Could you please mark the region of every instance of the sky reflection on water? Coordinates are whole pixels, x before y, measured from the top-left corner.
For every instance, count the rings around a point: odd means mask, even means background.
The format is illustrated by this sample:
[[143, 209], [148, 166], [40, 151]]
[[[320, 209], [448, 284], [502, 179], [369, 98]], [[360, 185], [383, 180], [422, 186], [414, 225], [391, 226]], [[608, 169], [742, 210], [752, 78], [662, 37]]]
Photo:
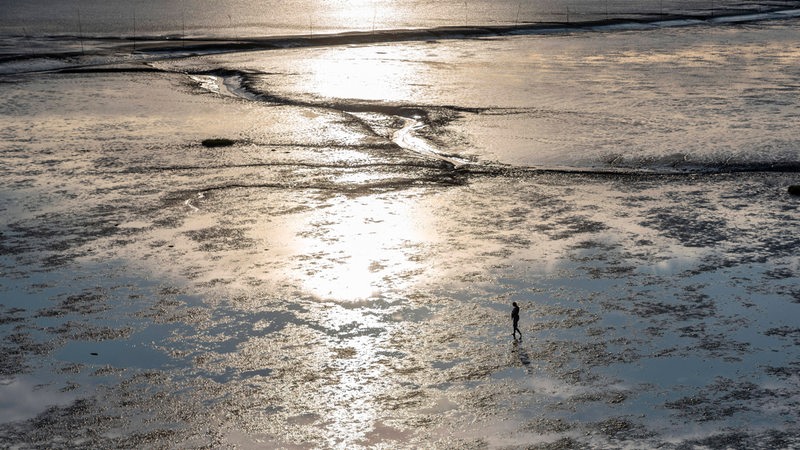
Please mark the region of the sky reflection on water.
[[[1, 319], [2, 351], [19, 364], [1, 366], [16, 388], [34, 390], [25, 378], [30, 371], [51, 391], [66, 389], [95, 403], [60, 404], [39, 412], [44, 420], [3, 424], [0, 444], [18, 440], [44, 447], [61, 437], [113, 447], [250, 444], [349, 448], [374, 445], [447, 448], [570, 443], [575, 446], [699, 447], [703, 438], [764, 441], [763, 429], [796, 444], [797, 387], [798, 236], [785, 232], [798, 222], [798, 203], [785, 192], [793, 173], [606, 174], [550, 171], [457, 170], [393, 145], [392, 130], [402, 121], [385, 112], [358, 113], [370, 99], [332, 98], [357, 93], [337, 80], [325, 83], [326, 63], [340, 70], [355, 58], [364, 72], [382, 54], [356, 46], [345, 49], [299, 49], [197, 58], [155, 64], [175, 71], [40, 75], [7, 85], [8, 102], [3, 103], [3, 152], [0, 239], [3, 273]], [[658, 81], [693, 82], [703, 62], [676, 81], [668, 73], [673, 64], [636, 51], [628, 68], [612, 56], [643, 38], [670, 48], [704, 37], [733, 61], [741, 56], [721, 43], [728, 31], [684, 29], [649, 33], [598, 34], [589, 39], [561, 36], [501, 40], [398, 44], [391, 63], [411, 69], [374, 84], [372, 95], [400, 94], [398, 103], [440, 119], [419, 137], [456, 152], [470, 144], [480, 170], [495, 153], [474, 142], [482, 127], [505, 136], [510, 115], [496, 108], [525, 106], [514, 127], [523, 139], [552, 143], [551, 158], [571, 162], [563, 147], [593, 140], [540, 127], [543, 121], [559, 128], [567, 117], [587, 130], [599, 128], [594, 114], [613, 93], [619, 105], [631, 98], [615, 81], [641, 76], [640, 67], [659, 73]], [[277, 94], [275, 102], [221, 96], [200, 88], [186, 73], [215, 71], [225, 66], [251, 75], [257, 90]], [[509, 62], [518, 54], [541, 53], [554, 58], [532, 58], [542, 85], [493, 72], [496, 62], [480, 51], [486, 45]], [[510, 340], [509, 302], [523, 305], [523, 342]], [[46, 405], [20, 397], [7, 417], [29, 416]], [[419, 91], [392, 89], [412, 73], [430, 82]], [[221, 135], [236, 140], [231, 147], [207, 149], [200, 140]], [[751, 118], [775, 125], [779, 144], [789, 127], [769, 114]], [[793, 32], [785, 24], [761, 30], [781, 42]], [[779, 52], [777, 44], [752, 51], [766, 61]], [[779, 117], [791, 116], [798, 105], [790, 102], [774, 109]], [[651, 152], [670, 157], [675, 136]], [[758, 41], [764, 35], [744, 27], [740, 39]], [[622, 130], [638, 130], [643, 124], [623, 121]], [[589, 57], [599, 46], [609, 60]], [[763, 80], [746, 78], [745, 86], [758, 87]], [[529, 69], [524, 56], [515, 72]], [[470, 111], [476, 105], [499, 114]], [[777, 74], [763, 86], [780, 85]], [[657, 101], [644, 108], [660, 114]], [[732, 426], [745, 432], [723, 435]]]

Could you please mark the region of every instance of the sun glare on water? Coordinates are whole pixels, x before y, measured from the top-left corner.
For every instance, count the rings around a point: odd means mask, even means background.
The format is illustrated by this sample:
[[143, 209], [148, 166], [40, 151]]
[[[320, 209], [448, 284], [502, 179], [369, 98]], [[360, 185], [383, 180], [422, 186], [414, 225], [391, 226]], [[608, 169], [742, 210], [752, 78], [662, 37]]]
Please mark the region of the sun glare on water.
[[401, 19], [404, 14], [393, 1], [387, 0], [351, 0], [346, 2], [346, 7], [332, 7], [328, 6], [325, 10], [332, 23], [339, 24], [347, 24], [347, 28], [365, 31], [375, 31], [391, 27], [391, 24]]
[[398, 203], [386, 198], [369, 196], [353, 199], [343, 198], [335, 200], [330, 207], [318, 210], [299, 230], [296, 251], [300, 253], [299, 282], [305, 291], [320, 298], [341, 301], [353, 301], [381, 297], [390, 291], [403, 289], [420, 268], [414, 257], [419, 250], [419, 243], [424, 241], [421, 225], [413, 222], [409, 205], [403, 202]]
[[314, 55], [304, 62], [305, 70], [309, 77], [306, 89], [319, 96], [326, 98], [357, 99], [384, 102], [404, 101], [412, 98], [422, 77], [421, 72], [425, 70], [424, 63], [424, 54], [406, 49], [400, 54], [390, 46], [366, 46], [364, 47], [340, 47], [328, 49]]

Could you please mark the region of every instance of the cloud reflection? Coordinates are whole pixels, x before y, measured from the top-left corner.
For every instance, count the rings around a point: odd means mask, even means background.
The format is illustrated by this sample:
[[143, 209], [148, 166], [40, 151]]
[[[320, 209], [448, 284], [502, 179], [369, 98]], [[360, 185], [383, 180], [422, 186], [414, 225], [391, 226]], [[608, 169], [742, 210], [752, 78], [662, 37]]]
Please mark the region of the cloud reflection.
[[43, 385], [37, 385], [25, 380], [16, 379], [6, 382], [0, 382], [0, 424], [23, 420], [34, 417], [43, 412], [49, 407], [66, 405], [75, 399], [75, 395], [71, 393], [56, 392], [52, 389]]

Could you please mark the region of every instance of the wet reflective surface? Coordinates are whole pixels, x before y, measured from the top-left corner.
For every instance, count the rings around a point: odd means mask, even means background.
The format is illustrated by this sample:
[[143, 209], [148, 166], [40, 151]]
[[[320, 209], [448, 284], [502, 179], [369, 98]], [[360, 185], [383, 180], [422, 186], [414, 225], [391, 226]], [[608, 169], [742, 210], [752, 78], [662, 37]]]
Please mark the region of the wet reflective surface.
[[[8, 77], [3, 85], [0, 252], [0, 444], [11, 447], [356, 448], [586, 448], [790, 448], [797, 446], [798, 376], [798, 200], [785, 191], [797, 178], [793, 171], [722, 171], [717, 152], [690, 151], [701, 170], [665, 170], [650, 157], [669, 155], [679, 135], [666, 133], [652, 147], [626, 134], [616, 138], [642, 145], [617, 145], [593, 139], [597, 111], [613, 109], [625, 118], [662, 104], [620, 88], [619, 79], [684, 63], [675, 77], [660, 75], [659, 82], [687, 83], [686, 93], [673, 88], [669, 100], [689, 102], [701, 86], [688, 62], [660, 61], [678, 45], [687, 54], [720, 59], [722, 77], [735, 66], [720, 40], [736, 36], [745, 48], [786, 38], [794, 22], [739, 28], [660, 30], [644, 36], [670, 51], [619, 50], [643, 35], [604, 33], [605, 46], [570, 36], [482, 41], [433, 42], [360, 47], [283, 50], [158, 61], [157, 70]], [[731, 88], [720, 87], [719, 112], [749, 111], [753, 139], [776, 151], [764, 159], [754, 146], [742, 144], [730, 152], [754, 164], [797, 160], [784, 119], [796, 113], [796, 68], [775, 56], [793, 52], [776, 44], [761, 47], [750, 56], [778, 70], [738, 76], [745, 89], [783, 89], [787, 96], [759, 96], [764, 106], [742, 108]], [[597, 76], [588, 94], [564, 94], [564, 105], [540, 83], [519, 82], [527, 66], [510, 70], [507, 81], [479, 53], [489, 47], [499, 55], [546, 55], [536, 60], [538, 80], [576, 88], [590, 76], [574, 68], [586, 63]], [[535, 153], [485, 141], [511, 131], [520, 142], [550, 142]], [[511, 339], [510, 302], [521, 304], [523, 340]], [[613, 149], [645, 166], [624, 167], [597, 156]], [[401, 146], [397, 135], [408, 119], [421, 124]], [[565, 136], [540, 126], [542, 121], [560, 126], [584, 124]], [[200, 141], [216, 136], [235, 140], [230, 147], [205, 147]], [[363, 91], [343, 81], [350, 66]], [[702, 123], [689, 120], [690, 135], [699, 140]], [[644, 105], [618, 108], [636, 96]], [[582, 49], [554, 59], [560, 48]]]
[[634, 2], [575, 0], [568, 2], [561, 0], [538, 1], [514, 0], [474, 0], [465, 2], [458, 0], [441, 0], [434, 2], [423, 0], [356, 0], [346, 1], [304, 0], [228, 0], [221, 2], [175, 0], [143, 0], [133, 3], [122, 0], [99, 2], [88, 0], [74, 0], [54, 3], [47, 0], [31, 0], [24, 2], [1, 0], [0, 5], [5, 13], [0, 19], [0, 36], [10, 35], [24, 38], [79, 36], [104, 38], [123, 36], [129, 38], [157, 37], [174, 39], [218, 37], [229, 38], [276, 35], [306, 35], [408, 28], [426, 28], [452, 26], [485, 26], [531, 22], [570, 22], [607, 19], [617, 17], [637, 18], [662, 17], [674, 14], [705, 15], [721, 15], [768, 10], [777, 6], [785, 8], [797, 5], [795, 1], [775, 2], [717, 0], [713, 3], [701, 3], [691, 0], [638, 0]]

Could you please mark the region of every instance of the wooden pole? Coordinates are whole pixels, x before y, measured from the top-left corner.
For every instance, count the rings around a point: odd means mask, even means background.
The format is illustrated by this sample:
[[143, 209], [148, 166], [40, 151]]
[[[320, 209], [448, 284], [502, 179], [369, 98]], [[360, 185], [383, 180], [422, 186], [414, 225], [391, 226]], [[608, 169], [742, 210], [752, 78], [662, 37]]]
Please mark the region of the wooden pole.
[[136, 49], [136, 19], [135, 6], [134, 4], [133, 11], [133, 48], [132, 53], [135, 53]]
[[77, 8], [77, 13], [79, 28], [79, 36], [81, 47], [81, 53], [85, 55], [84, 42], [82, 30], [82, 23], [80, 11], [80, 8]]

